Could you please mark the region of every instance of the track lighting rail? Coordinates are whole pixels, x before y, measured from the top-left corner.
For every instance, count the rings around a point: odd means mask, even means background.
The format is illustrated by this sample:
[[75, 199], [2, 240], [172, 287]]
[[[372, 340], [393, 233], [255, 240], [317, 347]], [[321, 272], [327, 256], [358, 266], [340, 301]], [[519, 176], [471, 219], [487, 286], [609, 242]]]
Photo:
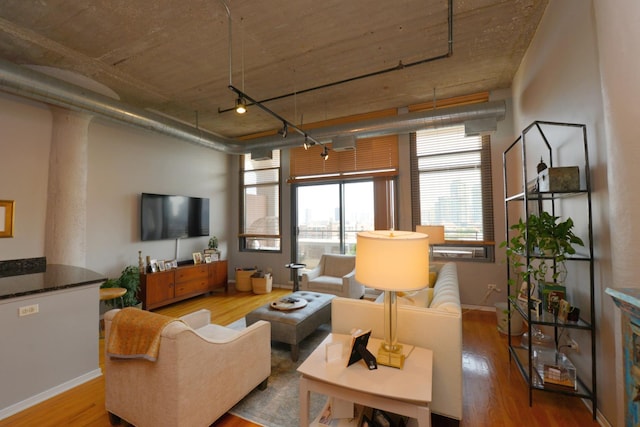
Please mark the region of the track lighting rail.
[[273, 117], [282, 122], [283, 126], [279, 133], [286, 139], [289, 130], [293, 130], [301, 135], [305, 138], [304, 146], [306, 150], [310, 146], [318, 144], [323, 146], [327, 152], [327, 147], [323, 144], [315, 139], [306, 132], [297, 126], [270, 109], [262, 104], [261, 102], [257, 101], [239, 89], [230, 84], [228, 88], [237, 94], [242, 99], [249, 102], [249, 105], [255, 105]]

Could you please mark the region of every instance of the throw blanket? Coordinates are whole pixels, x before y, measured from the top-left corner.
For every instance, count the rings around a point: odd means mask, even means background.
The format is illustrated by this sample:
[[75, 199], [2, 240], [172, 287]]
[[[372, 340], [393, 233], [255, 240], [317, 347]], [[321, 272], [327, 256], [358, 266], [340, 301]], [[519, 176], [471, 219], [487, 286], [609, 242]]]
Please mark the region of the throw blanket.
[[166, 324], [178, 320], [170, 317], [134, 308], [129, 307], [121, 310], [114, 317], [110, 328], [109, 339], [107, 345], [107, 356], [114, 358], [142, 358], [151, 361], [156, 361], [158, 355], [161, 337], [161, 333]]

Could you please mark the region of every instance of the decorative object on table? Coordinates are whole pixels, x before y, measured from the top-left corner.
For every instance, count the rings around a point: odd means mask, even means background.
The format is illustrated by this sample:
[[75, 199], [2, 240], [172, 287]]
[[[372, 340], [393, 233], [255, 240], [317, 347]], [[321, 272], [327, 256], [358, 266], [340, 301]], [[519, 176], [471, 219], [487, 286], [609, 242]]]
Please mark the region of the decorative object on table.
[[220, 252], [215, 249], [205, 249], [204, 252], [204, 256], [209, 258], [211, 262], [216, 261], [218, 261], [220, 258]]
[[445, 242], [445, 229], [444, 225], [417, 225], [416, 228], [416, 232], [425, 234], [429, 236], [429, 250], [430, 262], [433, 262], [434, 252], [434, 246], [446, 243]]
[[364, 361], [369, 370], [377, 369], [377, 363], [374, 355], [369, 352], [366, 348], [371, 334], [371, 329], [365, 331], [359, 330], [353, 333], [351, 345], [350, 356], [347, 362], [347, 367], [361, 360]]
[[148, 273], [154, 272], [152, 270], [152, 266], [151, 259], [149, 255], [147, 255], [146, 258], [146, 266], [145, 271]]
[[202, 262], [202, 254], [199, 252], [193, 252], [192, 255], [194, 264], [201, 264]]
[[149, 272], [153, 273], [158, 272], [158, 264], [156, 259], [152, 259], [149, 261], [149, 265], [148, 272]]
[[145, 272], [145, 269], [142, 256], [142, 251], [139, 250], [138, 253], [138, 263], [139, 273], [142, 274]]
[[[100, 286], [102, 289], [113, 288], [123, 288], [128, 291], [122, 296], [121, 303], [123, 307], [130, 307], [139, 306], [141, 302], [137, 299], [137, 295], [140, 288], [140, 278], [139, 267], [131, 265], [125, 268], [117, 279], [109, 279]], [[117, 301], [115, 300], [104, 301], [108, 307], [116, 307]]]
[[298, 309], [306, 306], [308, 302], [302, 298], [289, 297], [285, 297], [279, 300], [271, 302], [271, 307], [277, 310], [284, 311], [288, 311]]
[[384, 297], [385, 327], [384, 340], [378, 352], [377, 363], [398, 368], [403, 368], [405, 356], [402, 351], [402, 347], [397, 341], [397, 300], [396, 291], [410, 291], [427, 287], [429, 283], [429, 238], [425, 234], [405, 231], [373, 231], [357, 233], [356, 268], [356, 280], [370, 287], [384, 291]]
[[0, 200], [0, 238], [6, 237], [8, 238], [13, 237], [14, 211], [15, 209], [15, 201], [11, 200]]

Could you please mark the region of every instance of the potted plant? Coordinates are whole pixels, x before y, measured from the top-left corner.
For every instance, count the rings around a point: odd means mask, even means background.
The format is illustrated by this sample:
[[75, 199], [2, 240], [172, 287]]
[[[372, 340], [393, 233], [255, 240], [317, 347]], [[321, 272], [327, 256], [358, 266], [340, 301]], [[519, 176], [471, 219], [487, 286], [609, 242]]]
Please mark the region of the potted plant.
[[[500, 247], [506, 247], [507, 259], [520, 282], [526, 282], [532, 286], [537, 284], [539, 292], [543, 292], [552, 286], [562, 286], [566, 277], [565, 262], [568, 256], [577, 253], [573, 245], [585, 246], [583, 240], [573, 233], [574, 222], [570, 217], [563, 221], [558, 217], [543, 211], [539, 214], [530, 214], [526, 222], [521, 219], [510, 228], [517, 233], [507, 241], [501, 243]], [[535, 258], [528, 263], [525, 257], [527, 253]], [[510, 285], [516, 285], [515, 279], [509, 278]]]
[[[140, 278], [139, 267], [130, 265], [125, 268], [117, 279], [109, 279], [102, 284], [100, 288], [124, 288], [128, 290], [122, 298], [123, 307], [128, 307], [139, 306], [140, 302], [137, 297], [140, 286]], [[119, 304], [118, 299], [104, 301], [108, 307], [115, 307]]]
[[208, 245], [208, 249], [212, 249], [217, 251], [218, 245], [218, 239], [216, 236], [212, 236], [209, 240]]

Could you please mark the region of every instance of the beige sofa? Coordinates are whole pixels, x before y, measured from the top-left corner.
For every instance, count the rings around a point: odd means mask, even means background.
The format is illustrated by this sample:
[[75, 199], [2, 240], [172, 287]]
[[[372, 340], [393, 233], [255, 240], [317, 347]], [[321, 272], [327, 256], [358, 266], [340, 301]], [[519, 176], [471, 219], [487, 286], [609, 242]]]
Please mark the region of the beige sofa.
[[323, 254], [320, 259], [318, 265], [314, 268], [302, 274], [300, 286], [300, 290], [332, 294], [338, 296], [349, 298], [361, 298], [364, 294], [364, 286], [355, 280], [355, 256], [351, 255], [331, 254]]
[[[434, 352], [433, 381], [433, 400], [431, 406], [432, 412], [458, 420], [462, 420], [462, 315], [458, 288], [457, 269], [455, 263], [448, 263], [440, 266], [434, 288], [398, 295], [398, 341], [403, 344], [410, 344], [430, 349]], [[380, 297], [376, 302], [341, 298], [335, 298], [332, 302], [332, 332], [337, 333], [348, 334], [354, 329], [372, 329], [372, 336], [379, 338], [384, 337], [384, 308]]]
[[[138, 427], [154, 427], [159, 426], [186, 427], [209, 426], [257, 386], [265, 385], [271, 371], [271, 355], [270, 324], [261, 320], [243, 330], [238, 331], [210, 323], [210, 312], [204, 309], [182, 317], [183, 322], [170, 322], [162, 330], [157, 361], [153, 362], [143, 359], [121, 359], [105, 356], [105, 406], [113, 422], [120, 418]], [[105, 343], [109, 343], [109, 337], [114, 317], [119, 310], [111, 310], [105, 314]]]

